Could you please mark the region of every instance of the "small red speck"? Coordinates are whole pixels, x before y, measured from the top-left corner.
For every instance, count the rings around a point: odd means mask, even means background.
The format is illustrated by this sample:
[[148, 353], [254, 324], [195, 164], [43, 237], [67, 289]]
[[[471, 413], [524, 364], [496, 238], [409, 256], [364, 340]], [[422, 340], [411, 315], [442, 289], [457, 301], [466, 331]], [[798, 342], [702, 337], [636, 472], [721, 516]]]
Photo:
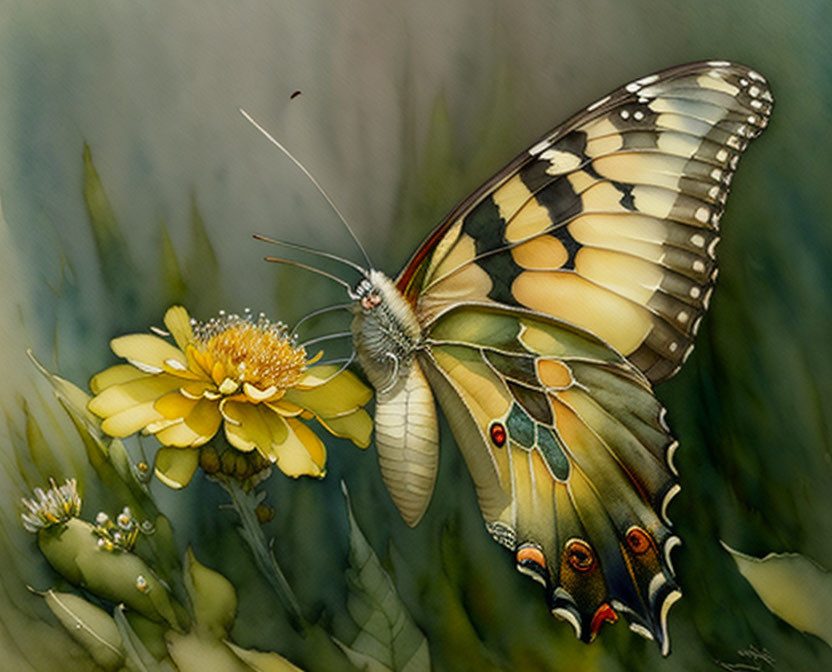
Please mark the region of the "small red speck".
[[290, 95], [290, 99], [294, 99], [300, 95], [301, 95], [301, 91], [300, 90], [296, 90]]
[[506, 433], [505, 427], [500, 423], [495, 423], [490, 427], [490, 432], [491, 438], [494, 444], [498, 447], [504, 446], [507, 438]]

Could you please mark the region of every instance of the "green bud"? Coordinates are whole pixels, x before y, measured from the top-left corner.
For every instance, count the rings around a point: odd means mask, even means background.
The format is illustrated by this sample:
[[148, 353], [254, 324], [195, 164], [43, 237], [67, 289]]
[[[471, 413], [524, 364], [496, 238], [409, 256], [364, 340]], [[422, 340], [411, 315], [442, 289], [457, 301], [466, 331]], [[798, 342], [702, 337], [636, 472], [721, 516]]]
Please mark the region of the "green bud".
[[105, 544], [100, 546], [91, 524], [77, 519], [71, 519], [62, 524], [40, 530], [38, 534], [38, 543], [41, 551], [53, 568], [73, 584], [83, 587], [98, 596], [117, 604], [122, 603], [154, 621], [164, 621], [175, 628], [179, 627], [167, 590], [159, 581], [145, 562], [133, 553], [118, 550], [108, 551]]
[[109, 672], [121, 669], [125, 656], [122, 646], [122, 640], [115, 621], [106, 611], [71, 593], [60, 593], [50, 590], [43, 595], [47, 605], [67, 631], [90, 655], [98, 666]]
[[233, 626], [237, 607], [237, 598], [233, 585], [221, 574], [206, 567], [197, 561], [190, 547], [186, 553], [184, 578], [185, 586], [192, 603], [196, 627], [199, 631], [216, 639], [224, 639]]

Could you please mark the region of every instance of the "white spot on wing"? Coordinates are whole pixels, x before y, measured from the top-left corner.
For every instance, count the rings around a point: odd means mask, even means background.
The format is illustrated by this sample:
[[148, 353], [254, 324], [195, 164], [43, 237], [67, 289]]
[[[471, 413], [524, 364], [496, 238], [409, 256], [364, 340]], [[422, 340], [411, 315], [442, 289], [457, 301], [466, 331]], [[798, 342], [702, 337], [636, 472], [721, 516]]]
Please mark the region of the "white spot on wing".
[[682, 595], [681, 591], [677, 590], [674, 590], [666, 597], [661, 609], [660, 619], [662, 636], [662, 655], [667, 656], [670, 651], [670, 644], [667, 629], [667, 615], [671, 607]]
[[[557, 607], [552, 609], [553, 615], [571, 624], [575, 630], [576, 636], [580, 639], [582, 631], [581, 625], [576, 615], [571, 611], [565, 608]], [[563, 589], [559, 589], [555, 591], [556, 596], [558, 591]]]
[[552, 144], [548, 139], [540, 142], [535, 145], [528, 150], [530, 155], [534, 156], [538, 154], [548, 148]]
[[661, 515], [668, 525], [673, 525], [667, 514], [667, 509], [670, 502], [681, 490], [681, 487], [677, 482], [668, 490], [663, 499], [661, 506]]
[[682, 544], [681, 539], [677, 536], [673, 535], [668, 538], [664, 546], [664, 555], [665, 561], [670, 571], [672, 576], [675, 576], [675, 569], [672, 562], [671, 551]]
[[609, 95], [592, 104], [585, 109], [588, 111], [593, 111], [607, 102], [612, 97]]

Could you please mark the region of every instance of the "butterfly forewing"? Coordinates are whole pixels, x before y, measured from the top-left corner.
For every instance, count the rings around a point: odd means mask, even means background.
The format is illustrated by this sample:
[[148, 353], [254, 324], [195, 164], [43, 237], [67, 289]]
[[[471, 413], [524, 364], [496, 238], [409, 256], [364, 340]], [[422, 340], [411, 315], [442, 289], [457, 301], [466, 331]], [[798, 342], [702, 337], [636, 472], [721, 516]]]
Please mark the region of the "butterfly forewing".
[[763, 77], [745, 67], [722, 62], [707, 62], [682, 66], [633, 82], [604, 98], [547, 135], [463, 203], [433, 233], [398, 278], [398, 286], [412, 302], [423, 325], [428, 325], [445, 309], [461, 301], [481, 301], [534, 309], [590, 331], [630, 360], [654, 383], [673, 375], [690, 350], [703, 312], [707, 309], [717, 270], [715, 256], [719, 225], [732, 176], [742, 151], [767, 123], [773, 101]]

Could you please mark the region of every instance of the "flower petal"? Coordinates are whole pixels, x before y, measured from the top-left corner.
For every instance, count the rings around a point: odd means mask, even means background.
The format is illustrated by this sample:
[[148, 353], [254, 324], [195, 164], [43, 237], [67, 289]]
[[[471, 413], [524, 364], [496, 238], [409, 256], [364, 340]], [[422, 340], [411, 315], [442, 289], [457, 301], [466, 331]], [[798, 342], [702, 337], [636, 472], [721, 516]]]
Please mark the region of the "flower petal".
[[196, 380], [198, 381], [189, 382], [182, 385], [178, 390], [185, 396], [194, 399], [198, 399], [207, 396], [207, 392], [216, 392], [216, 388], [212, 382], [207, 380]]
[[181, 381], [175, 377], [167, 374], [157, 374], [123, 383], [109, 386], [91, 400], [88, 405], [88, 409], [95, 414], [105, 418], [114, 415], [134, 406], [153, 400], [177, 388]]
[[286, 440], [276, 447], [278, 456], [277, 465], [287, 476], [298, 477], [302, 475], [321, 477], [324, 473], [323, 469], [326, 459], [326, 451], [324, 445], [314, 432], [303, 423], [292, 418], [287, 418], [286, 422], [290, 428]]
[[162, 448], [157, 451], [154, 470], [157, 478], [170, 487], [177, 489], [185, 487], [190, 481], [199, 464], [199, 448]]
[[300, 406], [287, 402], [282, 399], [279, 400], [266, 402], [266, 405], [275, 412], [286, 417], [295, 417], [301, 414], [303, 410]]
[[155, 432], [155, 436], [163, 445], [181, 447], [197, 447], [203, 445], [213, 437], [219, 428], [221, 418], [216, 403], [209, 400], [200, 400], [194, 404], [187, 416], [180, 422], [164, 426]]
[[104, 432], [113, 437], [124, 438], [163, 418], [154, 408], [154, 401], [151, 401], [136, 405], [106, 418], [102, 423], [101, 427]]
[[184, 351], [189, 343], [194, 339], [190, 316], [185, 308], [181, 306], [172, 306], [167, 311], [164, 317], [164, 324], [174, 339], [179, 348]]
[[243, 390], [245, 394], [252, 402], [257, 403], [274, 397], [277, 392], [277, 387], [273, 385], [263, 390], [260, 389], [246, 382], [243, 385]]
[[112, 339], [110, 343], [112, 349], [115, 354], [129, 361], [144, 371], [156, 373], [164, 370], [166, 360], [177, 360], [187, 366], [187, 360], [183, 352], [166, 341], [156, 336], [148, 334], [132, 334]]
[[198, 400], [186, 397], [177, 390], [162, 396], [155, 401], [155, 408], [164, 418], [169, 420], [180, 419], [185, 419], [198, 402]]
[[100, 372], [91, 378], [89, 385], [93, 394], [98, 394], [104, 389], [112, 385], [125, 383], [134, 380], [147, 377], [153, 375], [142, 371], [130, 364], [120, 364], [108, 368]]
[[[326, 380], [338, 370], [337, 366], [325, 365], [311, 368], [296, 387], [287, 391], [283, 399], [311, 411], [316, 415], [323, 417], [337, 416], [366, 404], [372, 398], [372, 391], [359, 380], [355, 375], [348, 371], [344, 371], [330, 380]], [[317, 386], [309, 387], [310, 381], [318, 381]]]
[[345, 415], [327, 419], [319, 418], [319, 422], [331, 433], [337, 437], [349, 439], [357, 445], [362, 448], [368, 447], [373, 427], [372, 419], [364, 409], [359, 409], [351, 413]]
[[273, 462], [277, 460], [277, 454], [274, 448], [276, 444], [283, 442], [288, 434], [288, 429], [283, 418], [266, 407], [255, 406], [248, 403], [226, 401], [223, 405], [223, 414], [226, 418], [225, 427], [225, 433], [231, 445], [242, 451], [248, 452], [256, 448], [263, 456]]

